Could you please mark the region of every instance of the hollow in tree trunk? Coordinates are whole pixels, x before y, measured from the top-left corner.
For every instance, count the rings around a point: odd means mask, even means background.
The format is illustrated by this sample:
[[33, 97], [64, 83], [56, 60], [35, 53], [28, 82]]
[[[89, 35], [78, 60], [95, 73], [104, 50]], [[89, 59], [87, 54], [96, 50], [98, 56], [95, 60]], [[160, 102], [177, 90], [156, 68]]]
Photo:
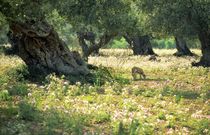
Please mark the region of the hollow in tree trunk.
[[[91, 32], [78, 32], [77, 35], [78, 35], [79, 45], [81, 46], [83, 55], [83, 59], [87, 61], [88, 61], [88, 57], [92, 54], [95, 55], [99, 55], [99, 49], [104, 46], [108, 44], [117, 34], [113, 33], [110, 34], [106, 33], [99, 38], [99, 42], [97, 44], [96, 41], [95, 34]], [[88, 45], [89, 44], [85, 41], [89, 41], [90, 44]]]
[[70, 52], [68, 48], [65, 43], [61, 40], [56, 32], [51, 25], [44, 21], [38, 21], [36, 22], [32, 20], [24, 23], [16, 22], [12, 22], [10, 25], [10, 29], [15, 36], [13, 37], [18, 37], [18, 43], [17, 41], [16, 45], [18, 48], [18, 54], [17, 54], [26, 64], [31, 70], [28, 71], [38, 71], [42, 73], [46, 73], [55, 72], [61, 74], [81, 75], [85, 75], [89, 73], [89, 71], [86, 65], [86, 64], [81, 58], [79, 54], [74, 52]]
[[148, 35], [142, 36], [131, 36], [128, 35], [124, 36], [124, 37], [129, 44], [130, 48], [132, 48], [134, 56], [135, 55], [156, 55], [153, 50], [152, 47], [151, 43], [150, 42], [150, 37]]
[[182, 38], [184, 37], [176, 36], [175, 39], [176, 43], [176, 47], [177, 51], [174, 55], [179, 57], [182, 56], [193, 56], [193, 54], [188, 47], [186, 41]]
[[197, 63], [192, 63], [193, 66], [199, 66], [210, 67], [210, 30], [207, 29], [207, 32], [206, 30], [200, 31], [199, 35], [199, 39], [201, 43], [201, 46], [202, 56], [199, 62]]

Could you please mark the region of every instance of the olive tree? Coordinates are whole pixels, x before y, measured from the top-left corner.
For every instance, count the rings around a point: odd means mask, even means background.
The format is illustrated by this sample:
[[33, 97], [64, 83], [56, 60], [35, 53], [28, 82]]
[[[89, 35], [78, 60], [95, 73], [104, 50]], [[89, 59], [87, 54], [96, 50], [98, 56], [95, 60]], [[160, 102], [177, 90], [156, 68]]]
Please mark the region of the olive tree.
[[108, 44], [114, 37], [118, 35], [124, 31], [124, 26], [126, 25], [127, 13], [129, 10], [129, 2], [124, 0], [84, 0], [83, 1], [79, 0], [71, 0], [73, 1], [64, 0], [63, 2], [59, 2], [59, 1], [51, 3], [55, 6], [61, 16], [63, 16], [67, 17], [69, 21], [72, 25], [77, 33], [79, 44], [81, 46], [83, 54], [83, 58], [86, 59], [91, 54], [98, 51], [100, 48]]
[[18, 50], [17, 55], [24, 61], [31, 71], [40, 71], [44, 73], [53, 72], [65, 74], [73, 74], [75, 75], [86, 74], [90, 73], [85, 63], [77, 53], [69, 51], [68, 47], [66, 45], [59, 37], [57, 33], [54, 29], [53, 26], [48, 23], [45, 18], [48, 14], [52, 12], [53, 7], [49, 3], [53, 1], [43, 0], [12, 0], [14, 1], [8, 0], [0, 0], [0, 13], [3, 15], [9, 26], [10, 34], [8, 34], [10, 39], [15, 39], [18, 41], [14, 44]]
[[68, 19], [77, 31], [79, 43], [82, 49], [83, 55], [85, 59], [93, 52], [98, 52], [99, 48], [103, 47], [109, 43], [114, 37], [118, 36], [124, 37], [132, 49], [135, 55], [141, 55], [154, 54], [150, 41], [149, 33], [144, 28], [145, 16], [138, 14], [135, 2], [128, 0], [85, 0], [81, 1], [79, 0], [75, 0], [70, 2], [66, 0], [65, 2], [60, 2], [58, 1], [54, 4], [60, 14], [68, 18]]
[[137, 3], [134, 0], [130, 5], [130, 10], [128, 14], [128, 19], [129, 23], [126, 26], [126, 32], [124, 36], [124, 37], [129, 44], [133, 51], [133, 54], [136, 55], [156, 55], [153, 50], [150, 41], [152, 37], [152, 32], [150, 28], [147, 24], [149, 18], [148, 17], [145, 13], [142, 12], [142, 10], [138, 9]]
[[199, 38], [201, 44], [202, 56], [199, 62], [197, 63], [193, 63], [193, 65], [198, 66], [205, 66], [209, 67], [210, 65], [210, 7], [210, 1], [208, 0], [170, 0], [171, 1], [165, 0], [138, 0], [139, 4], [139, 8], [140, 8], [151, 17], [149, 22], [154, 31], [159, 32], [157, 31], [162, 32], [167, 34], [182, 37], [184, 36], [189, 37]]

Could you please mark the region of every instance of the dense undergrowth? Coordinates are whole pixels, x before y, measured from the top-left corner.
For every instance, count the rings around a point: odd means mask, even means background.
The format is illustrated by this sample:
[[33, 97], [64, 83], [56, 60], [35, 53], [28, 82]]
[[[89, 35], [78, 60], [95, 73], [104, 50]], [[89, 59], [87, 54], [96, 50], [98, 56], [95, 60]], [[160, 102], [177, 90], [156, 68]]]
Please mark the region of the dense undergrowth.
[[[7, 135], [13, 135], [20, 134], [28, 135], [33, 134], [37, 135], [50, 134], [73, 134], [77, 135], [82, 134], [113, 134], [117, 135], [162, 134], [210, 134], [210, 104], [210, 69], [200, 67], [196, 68], [190, 66], [190, 62], [197, 59], [188, 57], [178, 58], [160, 53], [159, 60], [154, 62], [148, 61], [148, 57], [136, 57], [132, 56], [120, 57], [107, 56], [101, 57], [90, 57], [90, 64], [100, 65], [98, 70], [92, 72], [91, 81], [85, 81], [88, 77], [81, 77], [80, 80], [85, 80], [80, 82], [73, 77], [69, 76], [58, 76], [51, 74], [37, 82], [31, 81], [27, 69], [23, 63], [19, 58], [0, 55], [0, 134]], [[133, 81], [130, 72], [131, 67], [136, 65], [142, 67], [147, 75], [147, 79], [143, 80]], [[109, 53], [108, 50], [102, 53]]]

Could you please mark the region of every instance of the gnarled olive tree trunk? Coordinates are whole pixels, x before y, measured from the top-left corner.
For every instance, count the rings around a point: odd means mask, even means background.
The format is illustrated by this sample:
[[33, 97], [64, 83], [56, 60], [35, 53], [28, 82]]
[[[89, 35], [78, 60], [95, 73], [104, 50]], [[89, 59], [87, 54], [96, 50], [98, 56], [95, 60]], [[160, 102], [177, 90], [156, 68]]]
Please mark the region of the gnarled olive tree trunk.
[[29, 21], [24, 23], [16, 22], [12, 22], [10, 25], [10, 29], [15, 36], [13, 37], [18, 37], [18, 43], [17, 41], [16, 45], [18, 48], [18, 54], [17, 54], [26, 64], [29, 68], [30, 69], [35, 69], [43, 72], [44, 73], [56, 72], [56, 73], [76, 75], [85, 75], [89, 73], [89, 71], [86, 65], [81, 58], [79, 54], [74, 52], [70, 52], [68, 48], [65, 43], [61, 40], [56, 32], [51, 25], [44, 21], [39, 21], [37, 22], [33, 21]]
[[201, 43], [201, 46], [202, 56], [199, 62], [198, 63], [194, 63], [191, 65], [195, 66], [199, 66], [210, 67], [210, 29], [205, 29], [200, 31], [198, 37], [199, 35], [199, 39]]
[[[84, 58], [87, 62], [89, 56], [92, 54], [98, 55], [99, 53], [99, 49], [108, 44], [117, 34], [113, 33], [112, 34], [108, 34], [106, 33], [99, 38], [99, 42], [97, 44], [95, 34], [91, 32], [78, 32], [77, 35], [78, 35], [79, 45], [81, 46], [83, 55], [83, 60]], [[89, 46], [88, 43], [85, 41], [89, 41], [90, 42]]]
[[188, 47], [186, 41], [182, 38], [184, 37], [178, 36], [176, 36], [175, 39], [176, 43], [176, 47], [177, 51], [174, 55], [179, 57], [182, 56], [193, 56], [193, 54]]
[[133, 51], [133, 54], [136, 55], [156, 55], [153, 50], [150, 42], [150, 37], [148, 35], [142, 36], [131, 36], [127, 34], [127, 35], [124, 36], [124, 37], [129, 44]]

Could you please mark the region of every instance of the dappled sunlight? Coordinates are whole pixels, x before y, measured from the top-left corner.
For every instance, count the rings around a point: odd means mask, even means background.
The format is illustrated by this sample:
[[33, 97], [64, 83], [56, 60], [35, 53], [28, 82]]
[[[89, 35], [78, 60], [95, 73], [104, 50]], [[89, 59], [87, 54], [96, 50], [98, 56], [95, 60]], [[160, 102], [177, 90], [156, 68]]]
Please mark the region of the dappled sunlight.
[[[203, 130], [209, 130], [204, 128], [209, 124], [209, 111], [208, 106], [209, 102], [210, 74], [209, 68], [196, 67], [191, 67], [190, 63], [197, 59], [193, 57], [187, 57], [179, 58], [172, 56], [162, 56], [160, 51], [159, 61], [155, 62], [148, 61], [148, 56], [129, 56], [123, 57], [119, 56], [99, 57], [90, 57], [90, 64], [100, 65], [98, 71], [94, 72], [96, 78], [92, 84], [78, 82], [72, 85], [66, 76], [59, 77], [54, 74], [47, 76], [42, 84], [37, 84], [24, 79], [25, 68], [20, 68], [25, 64], [18, 58], [1, 55], [0, 88], [2, 89], [0, 95], [1, 105], [0, 103], [1, 124], [6, 125], [1, 127], [3, 133], [13, 133], [13, 131], [27, 134], [33, 131], [41, 134], [46, 133], [50, 134], [73, 133], [77, 134], [94, 133], [99, 133], [112, 134], [120, 132], [118, 128], [123, 125], [125, 130], [129, 130], [129, 126], [139, 121], [143, 132], [174, 133], [185, 133], [185, 134], [197, 132], [198, 129], [196, 125], [200, 125], [204, 124]], [[131, 74], [131, 67], [138, 66], [142, 68], [147, 76], [146, 79], [141, 79], [133, 81]], [[111, 78], [102, 79], [108, 75], [111, 74]], [[12, 125], [11, 121], [14, 121]], [[29, 126], [32, 128], [27, 128]]]

